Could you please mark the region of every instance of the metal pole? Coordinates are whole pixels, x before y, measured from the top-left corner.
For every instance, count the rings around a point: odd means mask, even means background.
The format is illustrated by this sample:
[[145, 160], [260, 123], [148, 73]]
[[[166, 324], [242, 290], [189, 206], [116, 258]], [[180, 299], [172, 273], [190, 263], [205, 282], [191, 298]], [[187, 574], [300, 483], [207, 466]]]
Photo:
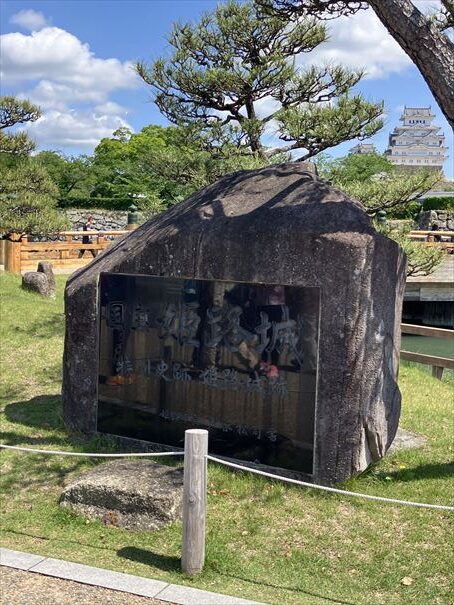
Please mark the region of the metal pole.
[[205, 557], [205, 531], [207, 484], [208, 431], [200, 429], [185, 430], [184, 467], [183, 503], [183, 529], [182, 552], [182, 571], [190, 575], [198, 573], [203, 569]]

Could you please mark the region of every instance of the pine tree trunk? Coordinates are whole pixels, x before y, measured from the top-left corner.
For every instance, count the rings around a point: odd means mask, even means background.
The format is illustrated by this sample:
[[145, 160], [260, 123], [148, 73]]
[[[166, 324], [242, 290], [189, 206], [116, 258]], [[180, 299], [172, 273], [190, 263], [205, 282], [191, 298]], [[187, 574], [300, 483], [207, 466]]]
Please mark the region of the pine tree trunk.
[[420, 71], [449, 123], [454, 127], [454, 44], [431, 22], [416, 8], [410, 0], [369, 0], [369, 3], [386, 28], [412, 60]]
[[[262, 144], [260, 138], [260, 136], [254, 133], [249, 133], [248, 136], [252, 152], [263, 160], [267, 158]], [[256, 115], [254, 105], [252, 99], [246, 101], [245, 105], [247, 116], [249, 120], [256, 120]]]

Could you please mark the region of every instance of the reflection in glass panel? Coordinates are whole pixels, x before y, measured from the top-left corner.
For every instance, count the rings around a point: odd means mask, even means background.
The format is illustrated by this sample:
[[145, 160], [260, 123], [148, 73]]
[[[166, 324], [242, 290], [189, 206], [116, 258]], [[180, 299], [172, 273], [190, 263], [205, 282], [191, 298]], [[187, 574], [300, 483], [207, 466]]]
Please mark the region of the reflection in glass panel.
[[210, 452], [268, 465], [312, 473], [319, 313], [319, 289], [294, 286], [266, 285], [104, 273], [100, 279], [100, 357], [98, 431], [171, 445], [183, 446], [186, 428], [208, 428], [210, 436]]

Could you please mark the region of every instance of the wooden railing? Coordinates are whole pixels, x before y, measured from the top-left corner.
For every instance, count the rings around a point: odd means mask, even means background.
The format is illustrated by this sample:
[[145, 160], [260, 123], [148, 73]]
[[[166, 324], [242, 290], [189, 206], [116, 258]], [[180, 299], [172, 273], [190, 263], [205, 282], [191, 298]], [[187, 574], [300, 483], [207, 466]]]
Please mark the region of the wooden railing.
[[[112, 244], [114, 240], [130, 232], [125, 230], [111, 230], [99, 231], [95, 230], [83, 231], [64, 231], [54, 234], [55, 241], [33, 242], [25, 236], [15, 241], [9, 240], [4, 240], [4, 263], [5, 271], [15, 273], [36, 270], [38, 261], [50, 261], [55, 269], [74, 270], [91, 262], [94, 256]], [[89, 243], [83, 243], [82, 237], [89, 237]]]
[[423, 242], [427, 246], [440, 248], [449, 253], [454, 253], [454, 231], [444, 231], [412, 230], [408, 235], [411, 240]]
[[[454, 358], [449, 358], [436, 356], [401, 350], [400, 355], [401, 359], [420, 363], [426, 365], [432, 366], [432, 375], [437, 378], [441, 379], [445, 368], [454, 370]], [[411, 334], [423, 336], [427, 336], [450, 340], [454, 341], [454, 330], [408, 324], [401, 324], [401, 332], [407, 334]], [[453, 352], [454, 354], [454, 345]]]

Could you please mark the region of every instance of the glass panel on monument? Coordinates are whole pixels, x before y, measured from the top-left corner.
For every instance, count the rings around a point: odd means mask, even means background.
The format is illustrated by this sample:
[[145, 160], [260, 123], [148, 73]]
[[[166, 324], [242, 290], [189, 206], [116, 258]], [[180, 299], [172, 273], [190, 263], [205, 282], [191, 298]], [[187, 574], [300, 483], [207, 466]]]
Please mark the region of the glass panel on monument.
[[312, 473], [313, 458], [320, 296], [318, 288], [116, 274], [103, 273], [100, 278], [100, 350], [98, 431], [164, 444], [183, 447], [185, 430], [193, 427], [209, 429], [209, 452], [272, 466]]

